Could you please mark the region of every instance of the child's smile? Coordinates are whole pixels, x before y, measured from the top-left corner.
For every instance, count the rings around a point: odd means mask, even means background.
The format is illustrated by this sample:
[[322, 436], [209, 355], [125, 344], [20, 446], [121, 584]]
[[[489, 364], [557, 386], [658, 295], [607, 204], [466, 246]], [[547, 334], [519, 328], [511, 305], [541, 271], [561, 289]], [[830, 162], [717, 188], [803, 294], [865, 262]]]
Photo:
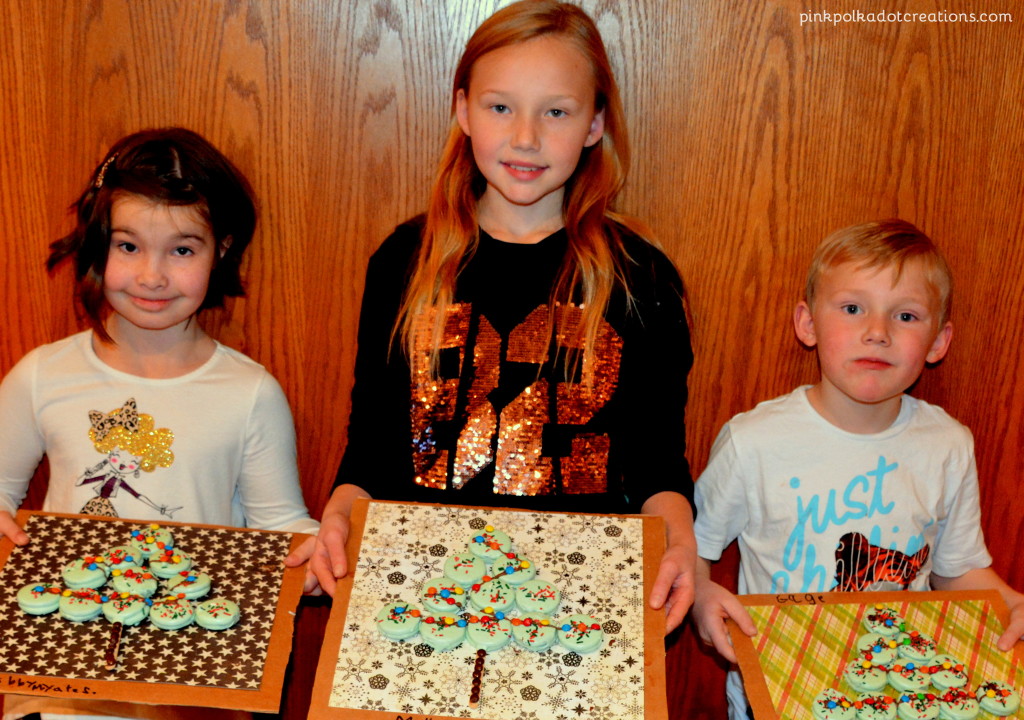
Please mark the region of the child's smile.
[[583, 150], [599, 141], [603, 133], [603, 113], [595, 110], [595, 82], [586, 58], [567, 40], [556, 35], [546, 35], [506, 46], [483, 55], [473, 66], [468, 90], [459, 90], [456, 100], [456, 116], [463, 131], [470, 138], [475, 164], [488, 183], [480, 202], [480, 214], [511, 211], [518, 218], [535, 218], [542, 222], [561, 217], [565, 185], [575, 170]]
[[162, 330], [184, 323], [196, 313], [205, 298], [214, 261], [216, 243], [209, 225], [193, 206], [166, 206], [145, 198], [127, 194], [114, 200], [111, 212], [111, 240], [104, 280], [104, 295], [116, 317], [139, 329]]

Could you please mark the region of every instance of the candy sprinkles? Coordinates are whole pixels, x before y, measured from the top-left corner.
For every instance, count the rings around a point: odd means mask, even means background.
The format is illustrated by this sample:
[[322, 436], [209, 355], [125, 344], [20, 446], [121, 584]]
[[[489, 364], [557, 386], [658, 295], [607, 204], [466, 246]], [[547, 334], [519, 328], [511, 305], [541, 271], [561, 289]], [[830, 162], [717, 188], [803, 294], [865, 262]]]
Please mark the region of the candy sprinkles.
[[[127, 545], [113, 547], [104, 554], [82, 556], [66, 564], [61, 572], [63, 584], [34, 582], [23, 587], [18, 594], [19, 607], [30, 615], [43, 615], [56, 612], [64, 619], [74, 623], [89, 622], [103, 615], [112, 625], [103, 661], [104, 668], [111, 672], [116, 670], [126, 628], [138, 625], [146, 620], [161, 630], [173, 632], [194, 624], [209, 630], [224, 630], [236, 624], [241, 616], [238, 606], [230, 600], [214, 599], [201, 604], [203, 611], [198, 616], [193, 600], [198, 600], [210, 590], [209, 577], [193, 569], [190, 557], [175, 546], [171, 532], [152, 523], [149, 527], [133, 529]], [[109, 580], [114, 588], [106, 587]]]

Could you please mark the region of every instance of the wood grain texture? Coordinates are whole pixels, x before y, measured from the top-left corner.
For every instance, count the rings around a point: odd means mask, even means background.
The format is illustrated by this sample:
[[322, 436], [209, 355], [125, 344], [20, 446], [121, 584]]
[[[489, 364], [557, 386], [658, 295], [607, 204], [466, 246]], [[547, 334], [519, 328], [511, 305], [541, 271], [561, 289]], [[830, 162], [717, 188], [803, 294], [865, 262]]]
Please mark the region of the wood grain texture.
[[[791, 0], [584, 0], [606, 39], [630, 120], [634, 166], [620, 205], [650, 223], [687, 282], [696, 356], [688, 414], [689, 456], [695, 472], [702, 468], [719, 427], [734, 414], [816, 378], [815, 360], [794, 338], [790, 319], [813, 248], [827, 232], [855, 221], [898, 215], [921, 225], [947, 253], [956, 276], [954, 348], [941, 366], [928, 370], [914, 391], [969, 425], [976, 435], [984, 521], [998, 571], [1024, 589], [1024, 570], [1014, 553], [1024, 542], [1018, 484], [1024, 472], [1024, 383], [1024, 324], [1024, 201], [1021, 190], [1024, 126], [1019, 93], [1024, 80], [1023, 16], [1010, 23], [800, 23], [800, 12], [937, 11], [927, 0], [806, 2]], [[263, 362], [283, 384], [296, 416], [304, 492], [314, 515], [322, 509], [344, 446], [359, 304], [367, 258], [395, 224], [422, 210], [448, 123], [450, 77], [468, 34], [502, 2], [389, 0], [201, 0], [185, 3], [168, 0], [9, 0], [0, 30], [0, 248], [5, 275], [0, 291], [4, 320], [0, 373], [36, 345], [58, 339], [78, 328], [67, 267], [46, 277], [47, 244], [69, 228], [66, 208], [112, 141], [142, 127], [184, 124], [206, 135], [234, 159], [251, 180], [260, 199], [261, 227], [245, 264], [248, 295], [203, 318], [217, 338]], [[668, 688], [673, 718], [723, 718], [723, 672], [687, 628], [670, 640]], [[283, 715], [303, 718], [326, 609], [317, 604], [301, 614]], [[951, 0], [944, 12], [1014, 12], [1011, 0], [969, 4]], [[714, 571], [731, 579], [737, 561], [733, 552]], [[42, 486], [35, 486], [28, 502], [39, 505]]]

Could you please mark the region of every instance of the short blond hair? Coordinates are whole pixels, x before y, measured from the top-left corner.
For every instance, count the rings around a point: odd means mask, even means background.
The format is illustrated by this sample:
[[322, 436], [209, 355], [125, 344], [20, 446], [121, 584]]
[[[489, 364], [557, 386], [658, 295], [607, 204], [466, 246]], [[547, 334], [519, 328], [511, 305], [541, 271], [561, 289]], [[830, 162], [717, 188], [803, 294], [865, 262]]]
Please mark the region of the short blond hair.
[[809, 267], [804, 296], [809, 306], [813, 308], [816, 290], [822, 275], [828, 270], [845, 263], [854, 263], [863, 268], [878, 268], [891, 267], [895, 269], [894, 283], [898, 281], [907, 262], [913, 260], [921, 262], [926, 280], [939, 297], [939, 326], [948, 320], [952, 295], [952, 275], [947, 262], [930, 238], [911, 223], [898, 219], [889, 219], [853, 225], [837, 230], [823, 240], [817, 249]]

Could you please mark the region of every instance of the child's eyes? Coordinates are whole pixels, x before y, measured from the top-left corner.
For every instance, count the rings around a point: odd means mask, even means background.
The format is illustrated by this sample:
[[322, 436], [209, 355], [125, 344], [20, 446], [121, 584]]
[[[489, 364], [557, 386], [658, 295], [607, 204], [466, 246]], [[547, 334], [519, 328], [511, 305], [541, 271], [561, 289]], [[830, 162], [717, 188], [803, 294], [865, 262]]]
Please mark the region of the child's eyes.
[[172, 254], [178, 257], [185, 257], [193, 255], [194, 251], [188, 247], [183, 246], [175, 248], [172, 252]]
[[509, 109], [507, 105], [501, 104], [494, 104], [490, 106], [493, 111], [497, 113], [502, 114], [506, 113]]
[[861, 311], [860, 307], [854, 304], [846, 304], [841, 307], [841, 311], [846, 314], [851, 315], [855, 315], [860, 313]]
[[910, 312], [901, 312], [897, 314], [898, 320], [902, 322], [910, 322], [914, 321], [918, 319], [914, 313]]
[[126, 253], [133, 253], [137, 250], [137, 246], [133, 243], [124, 241], [118, 243], [114, 246]]
[[566, 116], [567, 114], [565, 110], [555, 108], [550, 110], [549, 113], [550, 117], [558, 118]]

